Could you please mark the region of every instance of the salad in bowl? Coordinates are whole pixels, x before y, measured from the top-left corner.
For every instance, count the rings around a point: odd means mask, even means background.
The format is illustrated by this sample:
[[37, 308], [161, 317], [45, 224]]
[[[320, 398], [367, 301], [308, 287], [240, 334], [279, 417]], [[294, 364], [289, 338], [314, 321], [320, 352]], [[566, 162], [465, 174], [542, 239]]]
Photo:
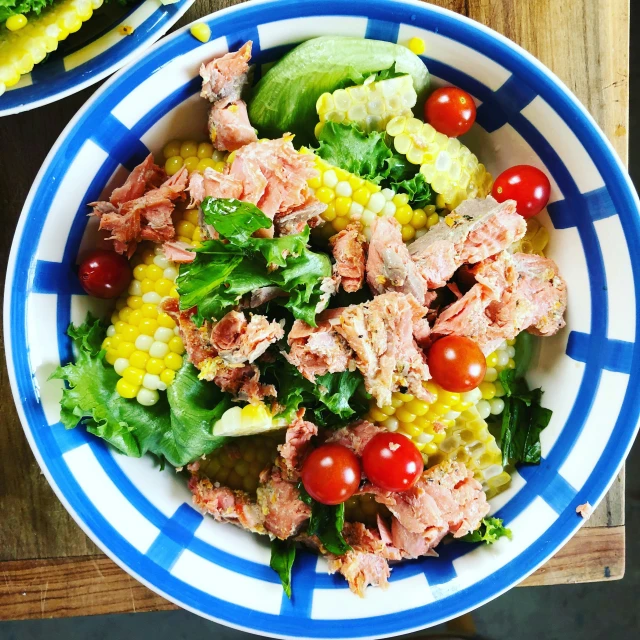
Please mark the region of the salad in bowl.
[[235, 525], [271, 541], [271, 562], [288, 596], [296, 592], [292, 572], [301, 546], [327, 557], [329, 573], [342, 574], [352, 591], [363, 597], [369, 585], [385, 587], [395, 566], [422, 556], [437, 556], [442, 544], [491, 544], [512, 534], [499, 518], [489, 516], [489, 499], [509, 488], [514, 467], [541, 463], [540, 435], [552, 418], [541, 389], [527, 383], [526, 375], [538, 341], [563, 330], [568, 288], [556, 263], [544, 254], [550, 234], [536, 217], [547, 205], [551, 186], [545, 172], [527, 164], [508, 168], [494, 180], [482, 162], [482, 147], [473, 152], [459, 140], [475, 122], [476, 105], [471, 95], [456, 87], [431, 88], [422, 39], [414, 37], [405, 46], [364, 38], [327, 36], [307, 40], [279, 60], [250, 88], [252, 41], [201, 64], [201, 97], [208, 104], [200, 139], [167, 139], [161, 156], [148, 155], [118, 186], [86, 208], [101, 231], [98, 246], [81, 252], [78, 278], [88, 295], [114, 301], [109, 322], [89, 315], [83, 324], [69, 326], [75, 358], [51, 376], [65, 381], [60, 419], [67, 429], [80, 425], [127, 456], [153, 455], [181, 475], [197, 508], [218, 521]]

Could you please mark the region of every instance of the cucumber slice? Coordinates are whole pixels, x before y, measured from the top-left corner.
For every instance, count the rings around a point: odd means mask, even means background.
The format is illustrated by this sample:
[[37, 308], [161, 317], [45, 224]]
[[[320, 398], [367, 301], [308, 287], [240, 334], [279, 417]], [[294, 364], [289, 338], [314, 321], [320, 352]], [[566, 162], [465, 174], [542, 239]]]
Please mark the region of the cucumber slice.
[[395, 66], [395, 72], [410, 74], [418, 97], [416, 110], [421, 110], [429, 84], [429, 72], [419, 57], [403, 46], [382, 41], [351, 37], [324, 36], [304, 42], [285, 56], [266, 73], [255, 88], [249, 106], [249, 114], [252, 125], [258, 129], [261, 136], [278, 137], [287, 131], [296, 134], [296, 146], [313, 142], [313, 129], [318, 120], [316, 112], [316, 101], [323, 93], [354, 84], [361, 84], [366, 76]]

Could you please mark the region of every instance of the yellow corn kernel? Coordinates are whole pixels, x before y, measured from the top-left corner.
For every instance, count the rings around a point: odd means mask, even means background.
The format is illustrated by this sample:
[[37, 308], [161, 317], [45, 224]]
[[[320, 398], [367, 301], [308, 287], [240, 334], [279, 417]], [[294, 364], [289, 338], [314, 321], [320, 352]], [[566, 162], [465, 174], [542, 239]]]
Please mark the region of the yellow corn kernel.
[[121, 332], [121, 336], [124, 341], [134, 342], [140, 332], [138, 328], [132, 325], [127, 324]]
[[178, 354], [174, 352], [171, 352], [166, 355], [164, 359], [164, 363], [168, 368], [176, 371], [180, 369], [182, 365], [182, 357]]
[[209, 26], [205, 23], [197, 23], [190, 28], [190, 33], [199, 41], [204, 43], [208, 42], [211, 36], [211, 31]]
[[162, 277], [163, 273], [163, 269], [155, 264], [152, 264], [147, 267], [146, 275], [146, 279], [151, 279], [149, 280], [155, 281]]
[[379, 408], [374, 407], [372, 408], [371, 408], [369, 413], [372, 420], [376, 422], [383, 422], [388, 417], [386, 413], [382, 412]]
[[413, 413], [403, 407], [396, 410], [395, 416], [400, 422], [405, 423], [409, 423], [413, 422], [416, 418], [416, 414]]
[[395, 413], [396, 409], [391, 405], [387, 405], [380, 408], [381, 412], [388, 416], [392, 415]]
[[411, 222], [413, 215], [413, 211], [409, 205], [405, 204], [397, 207], [395, 215], [396, 220], [402, 225], [407, 225]]
[[176, 155], [171, 157], [166, 160], [164, 168], [168, 176], [172, 176], [179, 172], [182, 167], [184, 163], [184, 159], [180, 155]]
[[188, 157], [184, 159], [184, 163], [183, 166], [187, 168], [188, 172], [192, 172], [196, 170], [199, 166], [200, 160], [197, 156], [193, 155]]
[[144, 375], [144, 370], [136, 368], [138, 367], [129, 366], [125, 369], [123, 373], [122, 378], [134, 386], [141, 386]]
[[198, 143], [191, 140], [183, 141], [180, 148], [180, 156], [185, 159], [191, 156], [197, 156], [198, 147]]
[[[351, 205], [352, 201], [350, 197], [340, 196], [335, 199], [335, 214], [342, 217], [348, 215]], [[326, 214], [325, 217], [326, 220]]]
[[174, 285], [172, 281], [163, 277], [157, 280], [154, 288], [157, 293], [162, 296], [166, 296]]
[[140, 323], [138, 327], [139, 334], [153, 336], [158, 327], [157, 321], [153, 318], [144, 318]]
[[155, 290], [155, 282], [152, 280], [148, 278], [144, 278], [140, 284], [141, 289], [143, 294], [148, 293], [149, 293]]
[[434, 226], [439, 222], [440, 218], [438, 214], [437, 213], [433, 213], [428, 216], [427, 221], [427, 226], [430, 228]]
[[128, 359], [135, 350], [135, 346], [133, 342], [126, 341], [122, 341], [119, 345], [117, 349], [118, 357]]
[[348, 226], [349, 222], [348, 218], [342, 217], [338, 217], [332, 222], [333, 228], [335, 232], [339, 232], [343, 230]]
[[129, 362], [131, 366], [140, 369], [145, 369], [149, 358], [149, 354], [142, 351], [136, 350], [129, 356]]
[[174, 286], [169, 293], [169, 296], [175, 299], [179, 299], [179, 294], [175, 286]]
[[117, 359], [119, 357], [118, 352], [112, 349], [108, 349], [105, 356], [105, 360], [110, 364], [113, 365]]
[[184, 214], [183, 219], [191, 223], [195, 228], [199, 223], [198, 219], [199, 215], [197, 210], [193, 209], [188, 209]]
[[427, 225], [427, 215], [424, 210], [420, 209], [416, 209], [413, 213], [409, 224], [416, 229], [421, 229]]
[[322, 181], [320, 176], [314, 176], [307, 181], [308, 186], [313, 189], [317, 189], [321, 187], [322, 185]]
[[495, 368], [497, 364], [498, 360], [498, 354], [495, 352], [493, 352], [487, 356], [486, 361], [487, 367], [490, 367]]
[[158, 309], [157, 304], [145, 303], [141, 309], [142, 314], [144, 318], [151, 318], [155, 319], [158, 314]]
[[130, 314], [133, 310], [127, 307], [123, 308], [119, 311], [119, 318], [123, 321], [128, 323], [129, 319]]
[[162, 312], [158, 315], [157, 320], [158, 324], [162, 327], [166, 327], [172, 329], [176, 326], [174, 321], [167, 313]]
[[138, 327], [140, 322], [143, 318], [142, 313], [139, 309], [133, 309], [130, 314], [129, 316], [129, 320], [128, 321], [130, 325]]
[[176, 233], [179, 235], [191, 238], [196, 229], [196, 225], [187, 220], [183, 219], [184, 220], [180, 221], [176, 227]]
[[119, 395], [124, 398], [130, 399], [135, 398], [139, 390], [139, 386], [134, 385], [130, 383], [123, 378], [120, 378], [116, 384], [116, 390]]
[[322, 186], [317, 189], [315, 194], [317, 199], [326, 204], [334, 200], [335, 196], [335, 192], [331, 189], [325, 186]]
[[416, 425], [412, 423], [408, 422], [402, 422], [401, 426], [399, 431], [404, 432], [409, 438], [413, 439], [418, 437], [421, 433], [421, 429]]
[[181, 142], [177, 140], [174, 140], [167, 143], [163, 148], [163, 153], [165, 161], [172, 157], [179, 156], [180, 154], [180, 150]]
[[221, 173], [224, 171], [226, 164], [224, 161], [218, 161], [214, 167], [216, 171]]
[[162, 382], [168, 386], [171, 385], [175, 378], [176, 373], [173, 370], [166, 368], [159, 375]]
[[137, 280], [141, 282], [145, 279], [147, 271], [148, 265], [144, 264], [138, 264], [133, 270], [133, 277]]
[[129, 296], [126, 301], [128, 307], [132, 309], [132, 310], [136, 310], [141, 308], [143, 304], [142, 297], [140, 296]]
[[401, 230], [402, 238], [404, 242], [408, 242], [415, 237], [415, 228], [409, 225], [404, 225]]
[[210, 158], [201, 158], [196, 166], [196, 170], [202, 173], [208, 168], [215, 170], [217, 162]]
[[413, 414], [417, 416], [423, 416], [427, 413], [429, 409], [429, 405], [426, 401], [420, 400], [416, 398], [405, 405], [406, 410]]
[[482, 399], [489, 400], [495, 397], [496, 392], [496, 388], [494, 383], [490, 382], [480, 382], [479, 388], [482, 394]]
[[426, 51], [426, 46], [424, 40], [418, 37], [413, 37], [408, 41], [407, 45], [410, 50], [417, 55], [421, 55]]
[[146, 363], [145, 367], [147, 372], [152, 374], [159, 375], [162, 373], [165, 368], [165, 364], [163, 360], [156, 358], [149, 358]]
[[515, 360], [511, 358], [510, 358], [507, 364], [507, 368], [510, 369], [515, 369], [516, 365]]
[[22, 14], [15, 14], [6, 19], [5, 25], [9, 31], [17, 31], [25, 27], [28, 21], [26, 16]]
[[[337, 215], [337, 210], [336, 206], [335, 201], [328, 204], [326, 209], [322, 215], [323, 219], [328, 222], [334, 221]], [[348, 209], [347, 212], [348, 214]]]
[[196, 154], [199, 159], [213, 159], [214, 148], [212, 144], [208, 142], [202, 142], [198, 144], [197, 154]]

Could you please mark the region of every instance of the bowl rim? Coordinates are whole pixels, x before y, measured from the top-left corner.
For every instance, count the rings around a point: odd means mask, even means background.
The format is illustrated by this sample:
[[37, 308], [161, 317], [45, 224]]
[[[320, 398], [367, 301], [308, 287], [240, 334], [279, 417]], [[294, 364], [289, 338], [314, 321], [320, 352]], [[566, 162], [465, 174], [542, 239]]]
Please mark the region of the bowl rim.
[[[121, 42], [117, 43], [71, 70], [54, 79], [53, 83], [37, 83], [46, 90], [44, 97], [20, 100], [20, 92], [28, 87], [5, 91], [0, 97], [0, 117], [14, 115], [35, 109], [58, 101], [93, 85], [123, 68], [133, 64], [180, 19], [196, 0], [185, 0], [179, 4], [160, 4], [148, 18], [135, 31], [141, 30], [153, 15], [159, 12], [158, 20], [144, 29], [145, 38], [124, 55], [120, 56]], [[2, 97], [12, 97], [14, 93], [19, 101], [3, 108]], [[104, 64], [110, 59], [114, 60], [96, 73], [92, 70], [99, 64], [104, 56]], [[149, 0], [143, 0], [134, 10], [143, 6]], [[86, 99], [91, 100], [98, 92]], [[92, 42], [84, 46], [89, 46]]]
[[[232, 628], [273, 637], [302, 638], [300, 634], [283, 633], [256, 627], [249, 627], [207, 614], [189, 605], [152, 584], [106, 546], [71, 505], [53, 478], [35, 441], [20, 398], [12, 347], [11, 307], [14, 294], [11, 284], [15, 274], [17, 256], [23, 235], [24, 226], [37, 190], [49, 166], [63, 143], [88, 110], [118, 81], [136, 66], [122, 69], [102, 86], [83, 106], [65, 128], [50, 151], [37, 175], [27, 198], [17, 226], [9, 257], [6, 281], [8, 292], [4, 302], [5, 340], [9, 377], [15, 403], [24, 431], [40, 466], [59, 499], [86, 534], [117, 564], [140, 582], [170, 601], [187, 610]], [[634, 213], [627, 221], [633, 225], [636, 235], [640, 226], [640, 202], [625, 168], [608, 140], [586, 109], [557, 76], [524, 49], [500, 34], [485, 26], [455, 12], [415, 0], [374, 0], [366, 5], [398, 9], [402, 5], [423, 13], [447, 18], [467, 29], [475, 30], [487, 42], [496, 42], [499, 50], [518, 63], [531, 70], [564, 104], [581, 121], [573, 124], [584, 130], [607, 156], [603, 162], [612, 174], [607, 178], [603, 175], [605, 185], [612, 180], [622, 187], [626, 208]], [[428, 622], [426, 626], [432, 626], [481, 606], [508, 590], [527, 577], [559, 550], [575, 533], [584, 522], [577, 517], [575, 525], [564, 530], [562, 539], [545, 548], [536, 558], [535, 563], [515, 579], [485, 596], [477, 597], [467, 606]], [[359, 14], [345, 9], [332, 13], [328, 8], [340, 3], [330, 1], [313, 13], [317, 3], [313, 0], [252, 0], [247, 3], [233, 6], [200, 18], [194, 22], [209, 21], [239, 12], [250, 12], [261, 7], [308, 6], [313, 16], [358, 15], [370, 17], [365, 7]], [[607, 480], [597, 485], [598, 497], [592, 504], [597, 505], [608, 490], [620, 470], [638, 432], [637, 407], [633, 411], [636, 425], [628, 432], [628, 439]], [[347, 636], [362, 638], [380, 638], [424, 629], [426, 624], [404, 625], [372, 635], [362, 634]], [[187, 25], [148, 50], [147, 54], [153, 54], [184, 34], [192, 25]], [[629, 374], [640, 369], [640, 356], [634, 353], [634, 367]], [[339, 637], [328, 632], [304, 637]], [[636, 299], [636, 320], [640, 318], [638, 311], [640, 300]], [[353, 4], [359, 7], [366, 4], [356, 0]], [[287, 17], [278, 16], [272, 20], [276, 22]], [[634, 290], [639, 288], [634, 276]], [[640, 329], [636, 321], [636, 336]], [[398, 15], [397, 22], [402, 23]]]

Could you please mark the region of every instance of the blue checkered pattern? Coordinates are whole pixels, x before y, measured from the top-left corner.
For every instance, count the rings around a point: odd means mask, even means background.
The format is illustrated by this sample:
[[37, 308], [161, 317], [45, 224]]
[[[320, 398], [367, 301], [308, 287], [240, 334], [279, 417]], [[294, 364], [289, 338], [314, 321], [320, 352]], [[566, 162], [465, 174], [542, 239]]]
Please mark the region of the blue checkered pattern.
[[[403, 611], [354, 620], [320, 619], [313, 614], [314, 595], [320, 590], [346, 590], [343, 579], [316, 571], [316, 556], [302, 552], [294, 566], [294, 598], [283, 597], [279, 610], [268, 613], [254, 609], [252, 600], [260, 597], [261, 586], [279, 583], [268, 566], [210, 544], [196, 535], [203, 518], [185, 502], [169, 518], [149, 501], [117, 464], [110, 449], [81, 430], [66, 431], [59, 425], [48, 426], [34, 386], [29, 360], [24, 307], [31, 292], [57, 296], [57, 330], [60, 361], [71, 359], [65, 331], [70, 320], [71, 296], [80, 293], [71, 269], [86, 222], [86, 207], [80, 207], [71, 229], [61, 264], [36, 259], [42, 226], [40, 203], [51, 202], [65, 169], [89, 139], [109, 154], [81, 201], [94, 201], [120, 163], [130, 169], [149, 152], [140, 139], [153, 123], [198, 91], [197, 78], [178, 88], [129, 130], [111, 114], [114, 107], [136, 86], [170, 59], [201, 46], [185, 30], [161, 44], [135, 66], [119, 74], [77, 118], [75, 125], [49, 160], [25, 213], [8, 280], [7, 327], [11, 328], [8, 349], [13, 362], [13, 380], [26, 428], [51, 480], [78, 521], [107, 552], [131, 572], [165, 596], [208, 617], [257, 632], [290, 637], [332, 638], [382, 636], [432, 625], [485, 602], [520, 580], [550, 556], [579, 526], [574, 507], [588, 501], [595, 505], [607, 489], [633, 439], [640, 410], [640, 395], [628, 392], [605, 450], [582, 487], [573, 487], [560, 473], [584, 427], [604, 370], [628, 374], [628, 389], [637, 389], [640, 364], [634, 343], [607, 339], [608, 305], [603, 257], [593, 222], [618, 215], [633, 260], [640, 255], [637, 201], [632, 189], [606, 141], [581, 108], [552, 78], [515, 48], [475, 24], [429, 6], [385, 0], [317, 3], [313, 0], [283, 0], [240, 8], [209, 19], [213, 39], [226, 35], [232, 50], [249, 38], [254, 41], [254, 58], [259, 64], [270, 61], [289, 47], [261, 50], [257, 26], [273, 20], [320, 15], [343, 15], [367, 18], [366, 36], [397, 42], [401, 22], [457, 40], [503, 65], [513, 75], [498, 91], [492, 91], [480, 81], [434, 58], [424, 58], [432, 73], [467, 90], [482, 101], [477, 122], [490, 132], [509, 124], [525, 139], [550, 172], [565, 199], [548, 207], [555, 228], [576, 230], [586, 254], [591, 303], [591, 333], [570, 332], [566, 355], [584, 364], [582, 379], [566, 425], [540, 466], [519, 469], [525, 485], [496, 513], [509, 524], [542, 502], [557, 516], [544, 533], [544, 542], [532, 544], [503, 566], [472, 585], [453, 589], [459, 577], [454, 564], [475, 547], [458, 544], [444, 545], [439, 559], [427, 558], [394, 567], [391, 583], [423, 574], [435, 599], [433, 603]], [[66, 464], [64, 455], [86, 445], [128, 502], [160, 532], [144, 554], [119, 533], [88, 498]], [[539, 95], [564, 119], [593, 160], [606, 186], [583, 195], [555, 149], [521, 113]], [[172, 572], [185, 550], [256, 583], [243, 606], [217, 598], [175, 577]], [[635, 272], [636, 314], [639, 297]]]
[[[97, 82], [120, 68], [135, 53], [149, 46], [165, 33], [186, 11], [195, 0], [180, 0], [173, 4], [161, 5], [129, 36], [121, 37], [105, 51], [96, 55], [82, 64], [67, 71], [64, 62], [66, 57], [78, 51], [79, 47], [67, 40], [60, 43], [58, 49], [44, 62], [35, 66], [30, 74], [31, 84], [9, 89], [0, 98], [0, 116], [17, 113], [46, 104], [76, 92]], [[115, 21], [107, 23], [94, 34], [91, 43], [82, 45], [90, 47], [93, 42], [115, 30], [122, 20], [137, 10], [141, 5], [137, 4], [130, 7], [126, 13], [118, 15]]]

